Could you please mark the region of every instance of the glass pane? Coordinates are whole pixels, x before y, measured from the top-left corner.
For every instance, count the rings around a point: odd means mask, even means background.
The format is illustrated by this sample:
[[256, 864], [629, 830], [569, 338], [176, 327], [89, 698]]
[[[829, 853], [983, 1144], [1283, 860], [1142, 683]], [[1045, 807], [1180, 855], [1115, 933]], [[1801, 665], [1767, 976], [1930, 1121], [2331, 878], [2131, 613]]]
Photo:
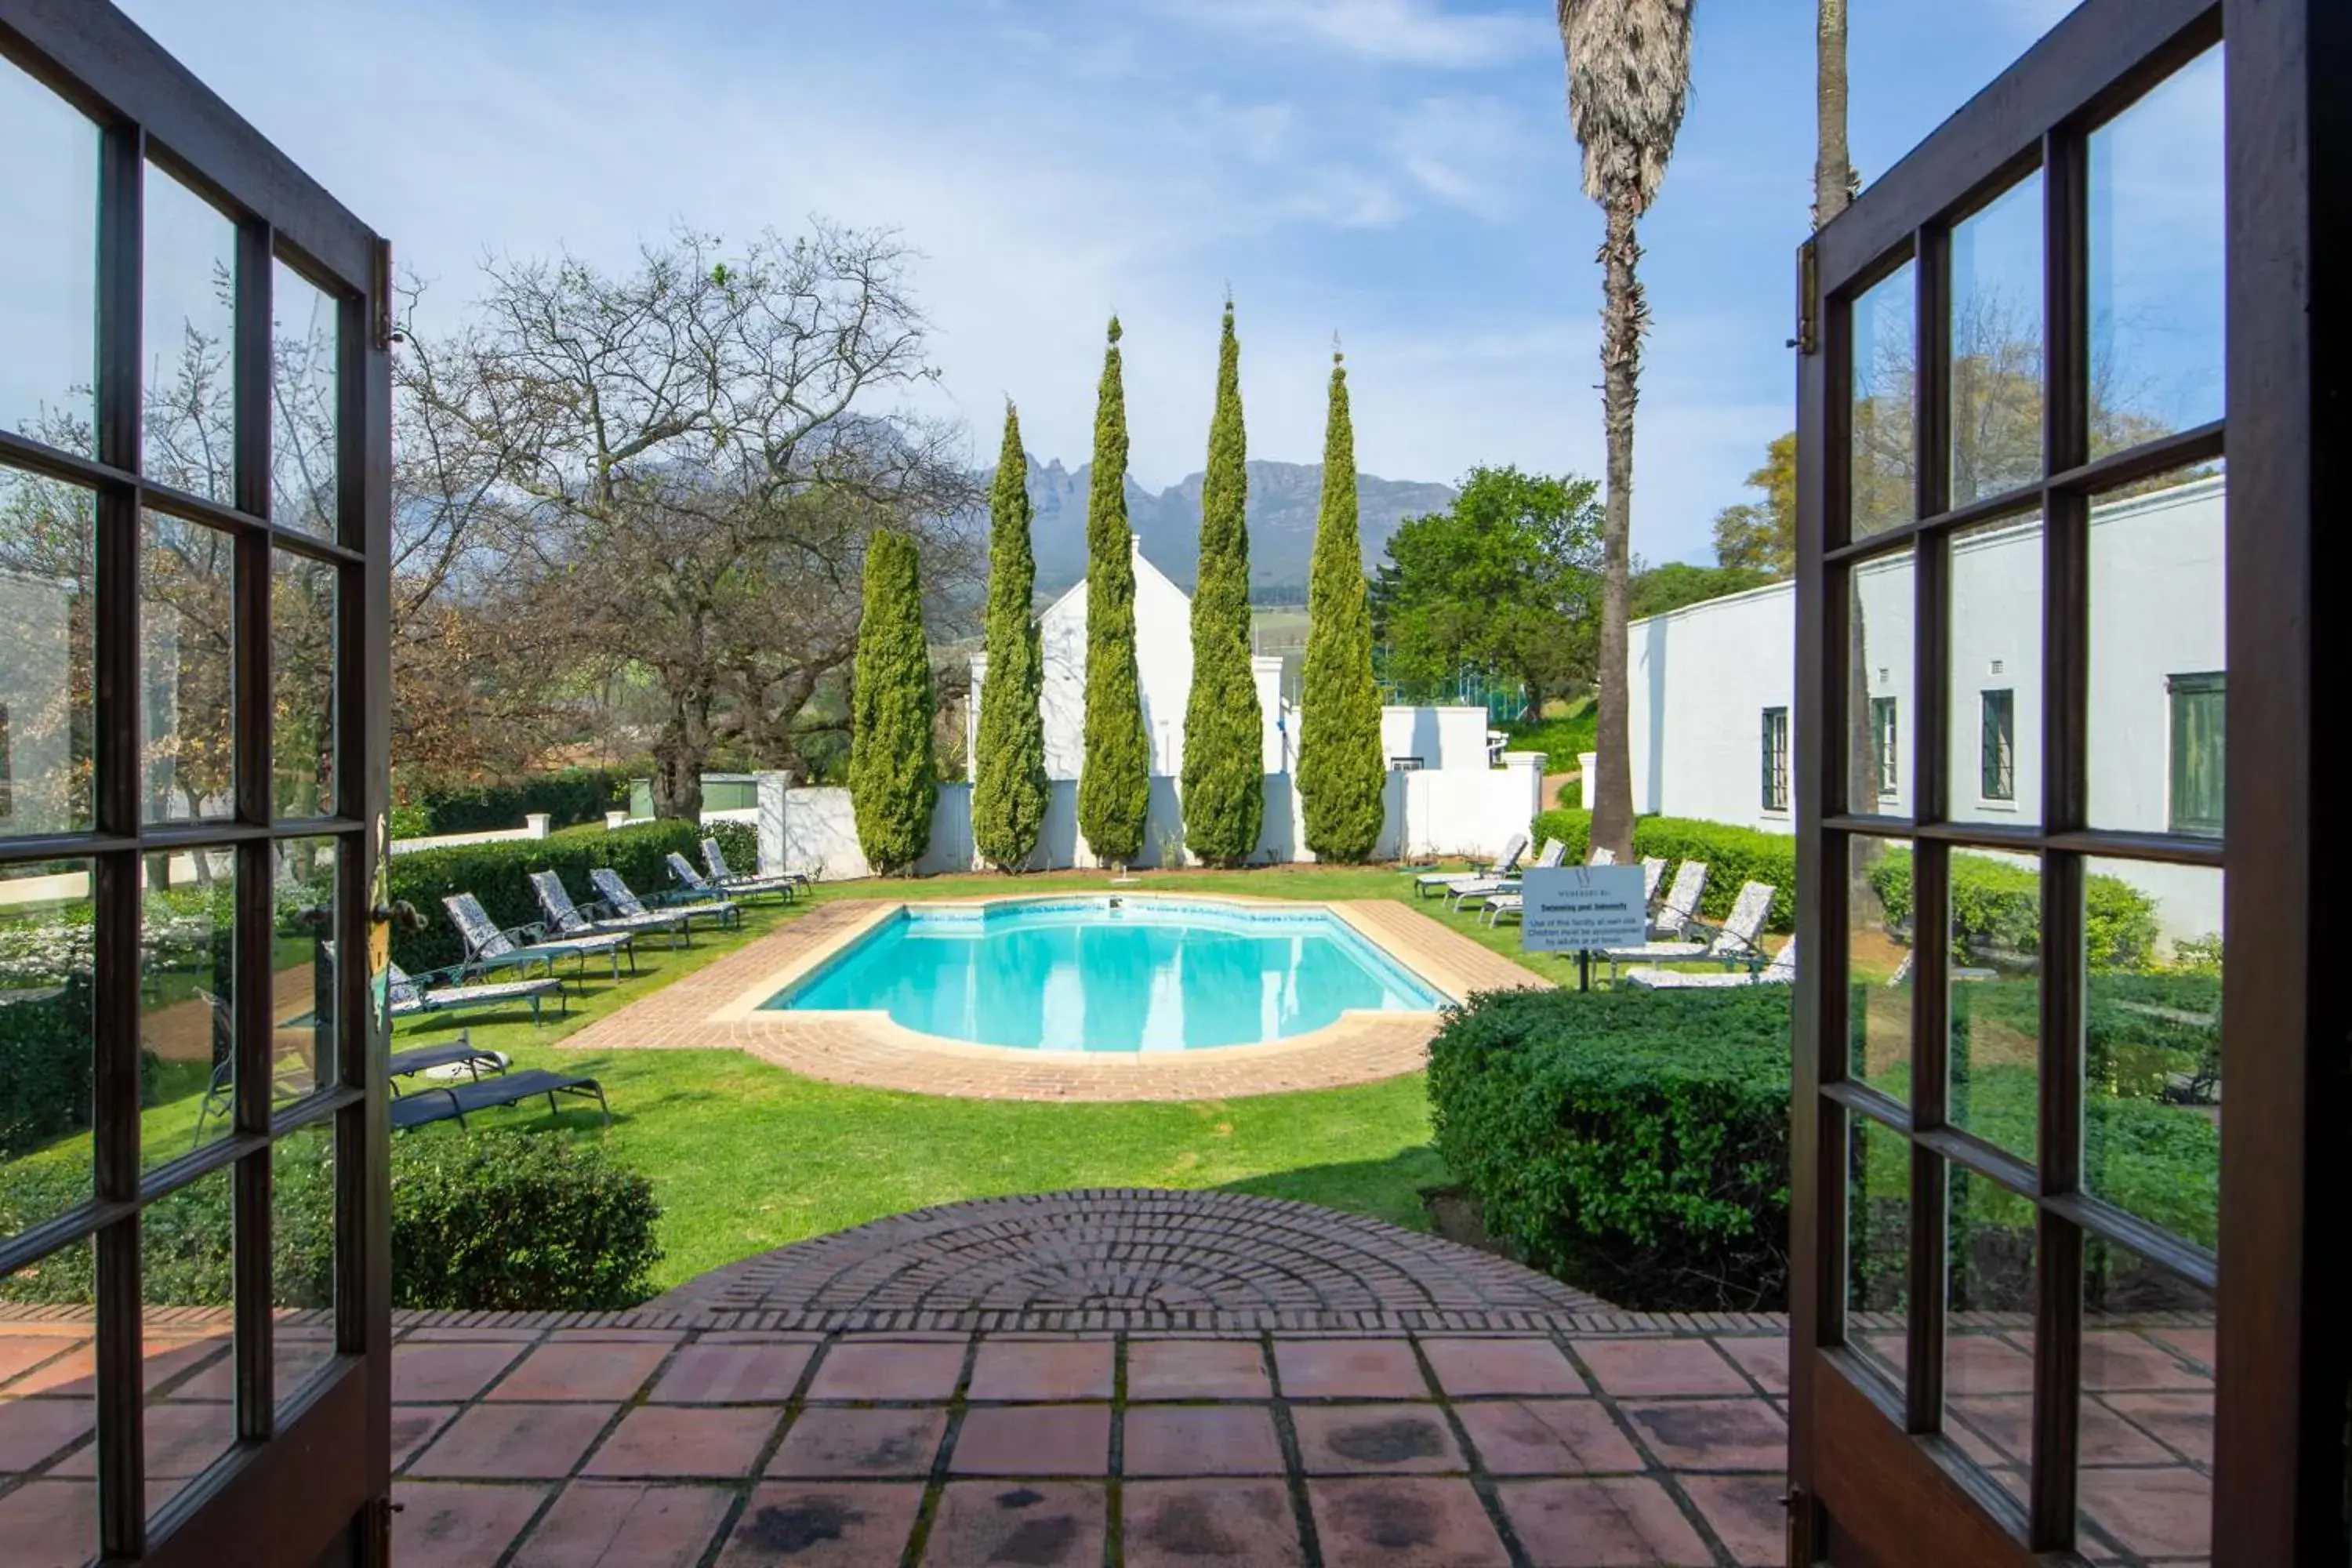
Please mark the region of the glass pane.
[[1856, 837], [1848, 843], [1849, 1074], [1907, 1103], [1910, 1099], [1912, 1024], [1911, 948], [1913, 847], [1910, 842]]
[[1851, 538], [1863, 538], [1909, 521], [1915, 516], [1914, 403], [1916, 358], [1915, 263], [1907, 262], [1856, 300], [1852, 306], [1851, 465]]
[[0, 426], [78, 454], [95, 455], [95, 372], [99, 132], [95, 124], [5, 58], [0, 58], [0, 232], [10, 237], [0, 267]]
[[142, 351], [144, 355], [143, 471], [150, 479], [220, 502], [234, 504], [234, 321], [236, 232], [227, 217], [152, 163], [144, 174]]
[[2084, 1182], [2087, 1191], [2209, 1250], [2218, 1247], [2219, 1143], [2224, 1065], [2221, 1020], [2224, 873], [2218, 868], [2117, 860], [2087, 862]]
[[2210, 1293], [2115, 1244], [2095, 1237], [2086, 1242], [2078, 1493], [2079, 1549], [2096, 1563], [2189, 1564], [2210, 1561], [2215, 1302]]
[[144, 812], [150, 823], [234, 816], [234, 542], [227, 533], [158, 512], [143, 513], [141, 590], [141, 628], [145, 773]]
[[1950, 244], [1950, 502], [1956, 506], [2035, 482], [2042, 472], [2042, 177], [2038, 171], [1953, 228]]
[[333, 300], [280, 261], [273, 271], [272, 521], [327, 539], [335, 537], [337, 516], [337, 307]]
[[273, 1389], [280, 1405], [299, 1394], [304, 1384], [326, 1364], [333, 1352], [334, 1241], [334, 1127], [331, 1122], [305, 1128], [272, 1144], [272, 1237], [274, 1325], [272, 1334]]
[[1958, 1164], [1949, 1164], [1945, 1367], [1946, 1431], [2011, 1492], [2022, 1496], [2032, 1447], [2031, 1410], [2035, 1284], [2035, 1209], [2032, 1201]]
[[[95, 1286], [91, 1247], [84, 1242], [0, 1279], [0, 1304], [29, 1303], [52, 1309], [42, 1320], [0, 1323], [0, 1527], [11, 1562], [79, 1563], [96, 1556], [98, 1545], [95, 1451], [97, 1409], [91, 1307]], [[56, 1311], [70, 1305], [79, 1312]]]
[[2096, 499], [2091, 511], [2088, 542], [2087, 811], [2094, 828], [2218, 836], [2221, 829], [2226, 721], [2225, 470], [2220, 461], [2162, 474]]
[[233, 960], [236, 866], [233, 851], [209, 849], [147, 855], [143, 860], [141, 1006], [142, 1057], [149, 1110], [142, 1120], [142, 1163], [151, 1168], [233, 1131], [235, 1005]]
[[273, 846], [274, 882], [272, 945], [275, 1097], [295, 1099], [336, 1082], [335, 934], [338, 897], [338, 842], [331, 837], [283, 840]]
[[[0, 867], [0, 1237], [16, 1235], [84, 1202], [91, 1191], [93, 914], [90, 861], [72, 859]], [[21, 1289], [46, 1267], [37, 1263], [8, 1282]], [[0, 1299], [28, 1299], [0, 1287]], [[5, 1342], [0, 1339], [0, 1365], [5, 1365]]]
[[94, 493], [79, 487], [0, 467], [0, 626], [6, 626], [6, 652], [0, 656], [0, 836], [84, 831], [93, 824], [92, 746], [94, 674]]
[[2222, 416], [2225, 235], [2222, 51], [2218, 45], [2089, 137], [2088, 275], [2091, 423], [2090, 455], [2094, 458]]
[[2042, 527], [2037, 515], [1965, 529], [1953, 535], [1948, 574], [1949, 679], [1948, 818], [2028, 826], [2040, 820], [2040, 780]]
[[335, 809], [337, 600], [338, 573], [334, 566], [283, 550], [274, 551], [271, 609], [273, 708], [272, 736], [273, 812], [278, 818], [331, 816]]
[[1960, 850], [1951, 857], [1952, 956], [1950, 961], [1949, 1119], [1952, 1123], [2032, 1163], [2038, 1149], [2039, 947], [2042, 919], [2042, 876], [2039, 857]]
[[[153, 1202], [142, 1211], [140, 1239], [145, 1314], [142, 1325], [146, 1392], [144, 1412], [148, 1509], [151, 1517], [194, 1478], [229, 1449], [235, 1441], [234, 1376], [228, 1314], [233, 1290], [233, 1167], [221, 1167]], [[212, 1314], [190, 1314], [187, 1308], [214, 1308]]]
[[1848, 694], [1858, 731], [1848, 738], [1848, 798], [1853, 811], [1864, 814], [1910, 816], [1911, 736], [1913, 724], [1915, 575], [1913, 552], [1908, 548], [1859, 564], [1852, 574], [1849, 604]]
[[1907, 1352], [1908, 1258], [1911, 1205], [1909, 1142], [1897, 1133], [1864, 1115], [1850, 1116], [1848, 1159], [1847, 1268], [1848, 1340], [1860, 1352], [1886, 1370], [1896, 1388], [1903, 1385]]

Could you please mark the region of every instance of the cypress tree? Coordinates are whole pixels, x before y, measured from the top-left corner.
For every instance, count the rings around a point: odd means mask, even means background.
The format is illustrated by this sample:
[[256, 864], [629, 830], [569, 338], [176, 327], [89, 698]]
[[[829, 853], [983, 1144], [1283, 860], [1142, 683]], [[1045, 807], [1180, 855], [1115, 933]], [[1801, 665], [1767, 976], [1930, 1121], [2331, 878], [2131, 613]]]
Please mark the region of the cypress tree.
[[1320, 507], [1311, 561], [1308, 594], [1309, 627], [1305, 656], [1297, 784], [1302, 799], [1307, 845], [1320, 860], [1360, 863], [1371, 858], [1382, 826], [1386, 768], [1381, 747], [1380, 695], [1373, 677], [1371, 625], [1359, 543], [1356, 469], [1344, 365], [1336, 351], [1331, 376]]
[[1264, 812], [1262, 718], [1252, 674], [1244, 428], [1238, 383], [1238, 347], [1231, 300], [1223, 311], [1217, 384], [1203, 487], [1197, 583], [1191, 607], [1192, 668], [1186, 716], [1181, 795], [1186, 841], [1192, 853], [1212, 863], [1232, 865], [1244, 861], [1256, 847]]
[[1132, 863], [1142, 847], [1149, 808], [1150, 752], [1141, 709], [1134, 619], [1135, 580], [1124, 489], [1129, 450], [1119, 353], [1120, 326], [1115, 315], [1108, 324], [1107, 347], [1099, 390], [1087, 519], [1087, 645], [1082, 763], [1077, 801], [1078, 826], [1097, 858], [1121, 865]]
[[928, 846], [936, 786], [932, 741], [933, 685], [921, 606], [917, 548], [910, 537], [887, 530], [877, 531], [869, 542], [864, 569], [863, 609], [855, 658], [852, 701], [853, 730], [849, 780], [859, 843], [875, 872], [885, 876], [911, 868]]
[[1038, 626], [1031, 612], [1035, 568], [1030, 533], [1033, 510], [1026, 488], [1026, 461], [1014, 407], [1008, 400], [1001, 455], [992, 489], [990, 566], [984, 641], [986, 662], [977, 731], [972, 815], [975, 842], [983, 858], [1002, 870], [1026, 869], [1037, 845], [1048, 796], [1041, 713], [1042, 656]]

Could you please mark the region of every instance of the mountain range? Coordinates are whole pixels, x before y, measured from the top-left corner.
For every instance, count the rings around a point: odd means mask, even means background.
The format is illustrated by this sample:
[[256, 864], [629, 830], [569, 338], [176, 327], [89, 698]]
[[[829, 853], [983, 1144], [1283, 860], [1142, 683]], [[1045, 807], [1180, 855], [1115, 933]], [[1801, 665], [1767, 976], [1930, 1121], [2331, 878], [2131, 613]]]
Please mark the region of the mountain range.
[[[1253, 589], [1305, 589], [1321, 490], [1321, 466], [1253, 459], [1246, 464], [1248, 496], [1246, 510]], [[1092, 464], [1067, 468], [1058, 459], [1043, 462], [1030, 458], [1027, 484], [1034, 512], [1032, 531], [1039, 593], [1052, 595], [1083, 579], [1087, 562], [1086, 524]], [[1142, 552], [1154, 565], [1188, 590], [1194, 581], [1204, 474], [1196, 472], [1155, 495], [1129, 477], [1126, 488], [1130, 529], [1140, 536]], [[1448, 507], [1455, 492], [1444, 484], [1388, 479], [1359, 472], [1359, 531], [1367, 572], [1381, 558], [1387, 540], [1402, 520]]]

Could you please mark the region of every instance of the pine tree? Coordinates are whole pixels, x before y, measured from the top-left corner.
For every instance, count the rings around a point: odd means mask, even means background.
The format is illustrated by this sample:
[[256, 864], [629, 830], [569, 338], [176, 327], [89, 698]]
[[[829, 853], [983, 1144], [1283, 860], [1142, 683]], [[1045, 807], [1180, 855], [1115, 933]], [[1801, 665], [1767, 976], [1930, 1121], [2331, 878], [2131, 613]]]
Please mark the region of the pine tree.
[[975, 843], [983, 858], [1002, 870], [1027, 869], [1038, 842], [1048, 797], [1041, 714], [1042, 658], [1038, 625], [1031, 611], [1035, 573], [1030, 533], [1033, 510], [1026, 488], [1026, 461], [1015, 410], [1008, 400], [1001, 455], [992, 489], [990, 566], [984, 641], [986, 666], [977, 731], [972, 815]]
[[864, 599], [853, 672], [853, 728], [849, 781], [859, 843], [876, 874], [887, 875], [910, 869], [928, 847], [936, 787], [932, 742], [933, 684], [922, 616], [917, 548], [910, 537], [881, 530], [869, 542], [864, 569]]
[[1244, 428], [1238, 383], [1238, 347], [1231, 300], [1223, 312], [1216, 395], [1203, 486], [1196, 589], [1191, 605], [1192, 670], [1186, 714], [1181, 800], [1187, 845], [1194, 854], [1213, 864], [1239, 865], [1255, 849], [1264, 813], [1262, 717], [1252, 672]]
[[1380, 694], [1372, 672], [1370, 618], [1360, 551], [1353, 438], [1343, 363], [1335, 352], [1317, 533], [1312, 552], [1308, 593], [1309, 628], [1305, 657], [1297, 783], [1302, 800], [1307, 846], [1320, 860], [1360, 863], [1372, 857], [1383, 822], [1386, 772], [1381, 746]]
[[1078, 827], [1097, 858], [1121, 865], [1132, 863], [1142, 847], [1149, 808], [1150, 752], [1141, 709], [1134, 616], [1135, 580], [1125, 494], [1128, 445], [1119, 351], [1120, 327], [1115, 315], [1110, 321], [1098, 401], [1087, 520], [1087, 645], [1082, 763], [1077, 801]]

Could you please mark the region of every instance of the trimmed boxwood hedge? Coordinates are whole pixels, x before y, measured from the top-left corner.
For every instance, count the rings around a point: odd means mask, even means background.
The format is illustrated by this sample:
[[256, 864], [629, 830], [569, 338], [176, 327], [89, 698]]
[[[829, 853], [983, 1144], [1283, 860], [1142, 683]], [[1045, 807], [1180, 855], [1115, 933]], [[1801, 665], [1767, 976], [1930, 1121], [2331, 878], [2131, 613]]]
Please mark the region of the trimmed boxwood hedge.
[[[2147, 973], [2094, 973], [2087, 977], [2084, 1000], [2085, 1083], [2090, 1091], [2110, 1097], [2209, 1103], [2221, 1078], [2220, 976], [2212, 974], [2166, 972]], [[2017, 979], [1996, 984], [1969, 984], [1953, 988], [1954, 1071], [1959, 1074], [1970, 1058], [1964, 1046], [1978, 1024], [1999, 1024], [2029, 1042], [2039, 1036], [2039, 984], [2035, 980]]]
[[520, 828], [528, 814], [549, 814], [554, 829], [601, 821], [608, 809], [627, 807], [631, 776], [626, 769], [570, 768], [510, 783], [430, 788], [420, 792], [409, 804], [421, 811], [425, 835], [440, 835]]
[[[1954, 956], [1967, 962], [1982, 963], [2035, 953], [2040, 941], [2042, 883], [2036, 868], [1980, 854], [1957, 853], [1951, 857], [1951, 907]], [[2117, 877], [2094, 874], [2085, 879], [2085, 950], [2092, 969], [2140, 969], [2151, 963], [2158, 932], [2154, 900]], [[1912, 919], [1912, 855], [1907, 849], [1889, 848], [1867, 873], [1892, 929], [1906, 929]]]
[[[1636, 820], [1633, 843], [1637, 856], [1662, 858], [1672, 867], [1690, 858], [1705, 861], [1711, 869], [1701, 904], [1702, 916], [1717, 921], [1728, 916], [1742, 884], [1750, 880], [1767, 883], [1777, 889], [1767, 926], [1774, 932], [1793, 930], [1794, 840], [1790, 836], [1721, 823], [1668, 816], [1650, 816]], [[1529, 834], [1538, 845], [1547, 837], [1561, 838], [1569, 847], [1568, 863], [1580, 863], [1590, 849], [1590, 811], [1562, 807], [1542, 812], [1533, 819]]]

